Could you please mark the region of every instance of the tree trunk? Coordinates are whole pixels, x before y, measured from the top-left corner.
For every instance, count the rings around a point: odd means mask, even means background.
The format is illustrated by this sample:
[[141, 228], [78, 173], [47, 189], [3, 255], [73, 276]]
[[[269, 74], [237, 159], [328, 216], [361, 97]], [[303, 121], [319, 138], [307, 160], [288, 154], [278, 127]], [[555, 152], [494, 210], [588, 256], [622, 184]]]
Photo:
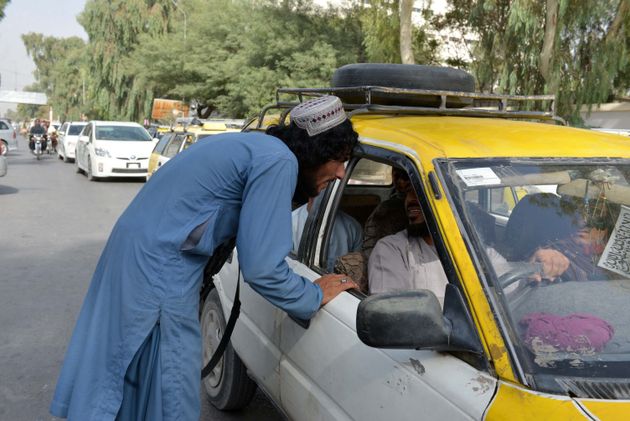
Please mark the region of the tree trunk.
[[546, 14], [544, 40], [541, 52], [539, 58], [539, 66], [540, 72], [547, 84], [551, 83], [552, 73], [552, 65], [554, 53], [555, 41], [558, 28], [558, 22], [559, 0], [546, 0]]
[[400, 47], [401, 59], [403, 64], [414, 64], [415, 60], [412, 45], [412, 18], [413, 0], [400, 0]]
[[605, 38], [606, 42], [614, 41], [617, 36], [622, 25], [630, 13], [630, 0], [620, 0], [616, 15], [615, 16], [609, 27]]

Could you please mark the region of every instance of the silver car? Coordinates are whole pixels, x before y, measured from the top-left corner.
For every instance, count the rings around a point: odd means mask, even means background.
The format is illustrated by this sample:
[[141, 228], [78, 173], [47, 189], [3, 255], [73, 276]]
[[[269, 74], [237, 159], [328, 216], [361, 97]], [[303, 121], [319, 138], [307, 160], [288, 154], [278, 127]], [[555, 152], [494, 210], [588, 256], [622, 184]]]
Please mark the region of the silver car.
[[10, 151], [17, 149], [17, 134], [10, 121], [6, 119], [0, 119], [0, 142], [5, 146], [2, 150], [2, 155], [4, 155]]

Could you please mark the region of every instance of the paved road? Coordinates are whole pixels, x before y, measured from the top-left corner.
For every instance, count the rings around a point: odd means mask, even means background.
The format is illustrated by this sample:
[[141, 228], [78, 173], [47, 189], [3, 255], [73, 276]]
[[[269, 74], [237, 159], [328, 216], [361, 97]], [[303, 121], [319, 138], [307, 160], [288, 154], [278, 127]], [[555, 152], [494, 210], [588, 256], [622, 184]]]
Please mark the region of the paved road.
[[[19, 140], [19, 150], [8, 153], [9, 169], [7, 176], [0, 178], [0, 420], [27, 421], [56, 419], [48, 414], [48, 407], [66, 347], [90, 279], [100, 253], [117, 218], [142, 186], [142, 182], [129, 179], [103, 182], [88, 182], [84, 175], [76, 174], [74, 164], [65, 164], [52, 155], [38, 161], [29, 153], [23, 138]], [[262, 393], [258, 393], [247, 410], [226, 414], [215, 410], [202, 398], [202, 420], [276, 420], [282, 419]]]

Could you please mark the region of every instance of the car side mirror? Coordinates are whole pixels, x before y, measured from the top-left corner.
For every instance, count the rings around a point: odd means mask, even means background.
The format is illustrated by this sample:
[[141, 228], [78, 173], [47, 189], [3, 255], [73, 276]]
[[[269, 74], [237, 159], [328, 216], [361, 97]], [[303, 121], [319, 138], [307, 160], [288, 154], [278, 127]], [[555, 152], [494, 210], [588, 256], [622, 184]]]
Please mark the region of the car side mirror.
[[458, 289], [450, 283], [446, 288], [444, 314], [436, 297], [430, 290], [418, 290], [386, 293], [373, 295], [360, 302], [357, 312], [356, 328], [359, 338], [366, 345], [377, 348], [404, 349], [428, 349], [440, 351], [467, 352], [481, 354], [483, 350], [474, 325]]

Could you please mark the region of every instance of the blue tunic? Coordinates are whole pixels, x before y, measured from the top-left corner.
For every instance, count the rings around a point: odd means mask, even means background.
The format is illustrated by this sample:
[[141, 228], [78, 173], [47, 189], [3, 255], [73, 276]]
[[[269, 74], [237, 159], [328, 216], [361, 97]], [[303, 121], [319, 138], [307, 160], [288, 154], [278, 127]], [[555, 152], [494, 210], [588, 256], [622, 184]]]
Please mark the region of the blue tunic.
[[[121, 404], [125, 371], [138, 349], [159, 320], [160, 376], [163, 383], [160, 398], [164, 420], [198, 420], [202, 345], [198, 318], [199, 292], [204, 267], [216, 246], [236, 235], [241, 269], [245, 281], [273, 304], [302, 319], [311, 318], [320, 306], [323, 291], [316, 285], [291, 271], [285, 260], [292, 246], [291, 219], [291, 201], [297, 178], [297, 160], [284, 143], [274, 137], [255, 133], [231, 133], [207, 138], [195, 144], [172, 159], [153, 175], [117, 221], [98, 263], [71, 339], [50, 409], [53, 415], [76, 420], [114, 420]], [[191, 242], [189, 234], [200, 232], [202, 226], [202, 235]]]

